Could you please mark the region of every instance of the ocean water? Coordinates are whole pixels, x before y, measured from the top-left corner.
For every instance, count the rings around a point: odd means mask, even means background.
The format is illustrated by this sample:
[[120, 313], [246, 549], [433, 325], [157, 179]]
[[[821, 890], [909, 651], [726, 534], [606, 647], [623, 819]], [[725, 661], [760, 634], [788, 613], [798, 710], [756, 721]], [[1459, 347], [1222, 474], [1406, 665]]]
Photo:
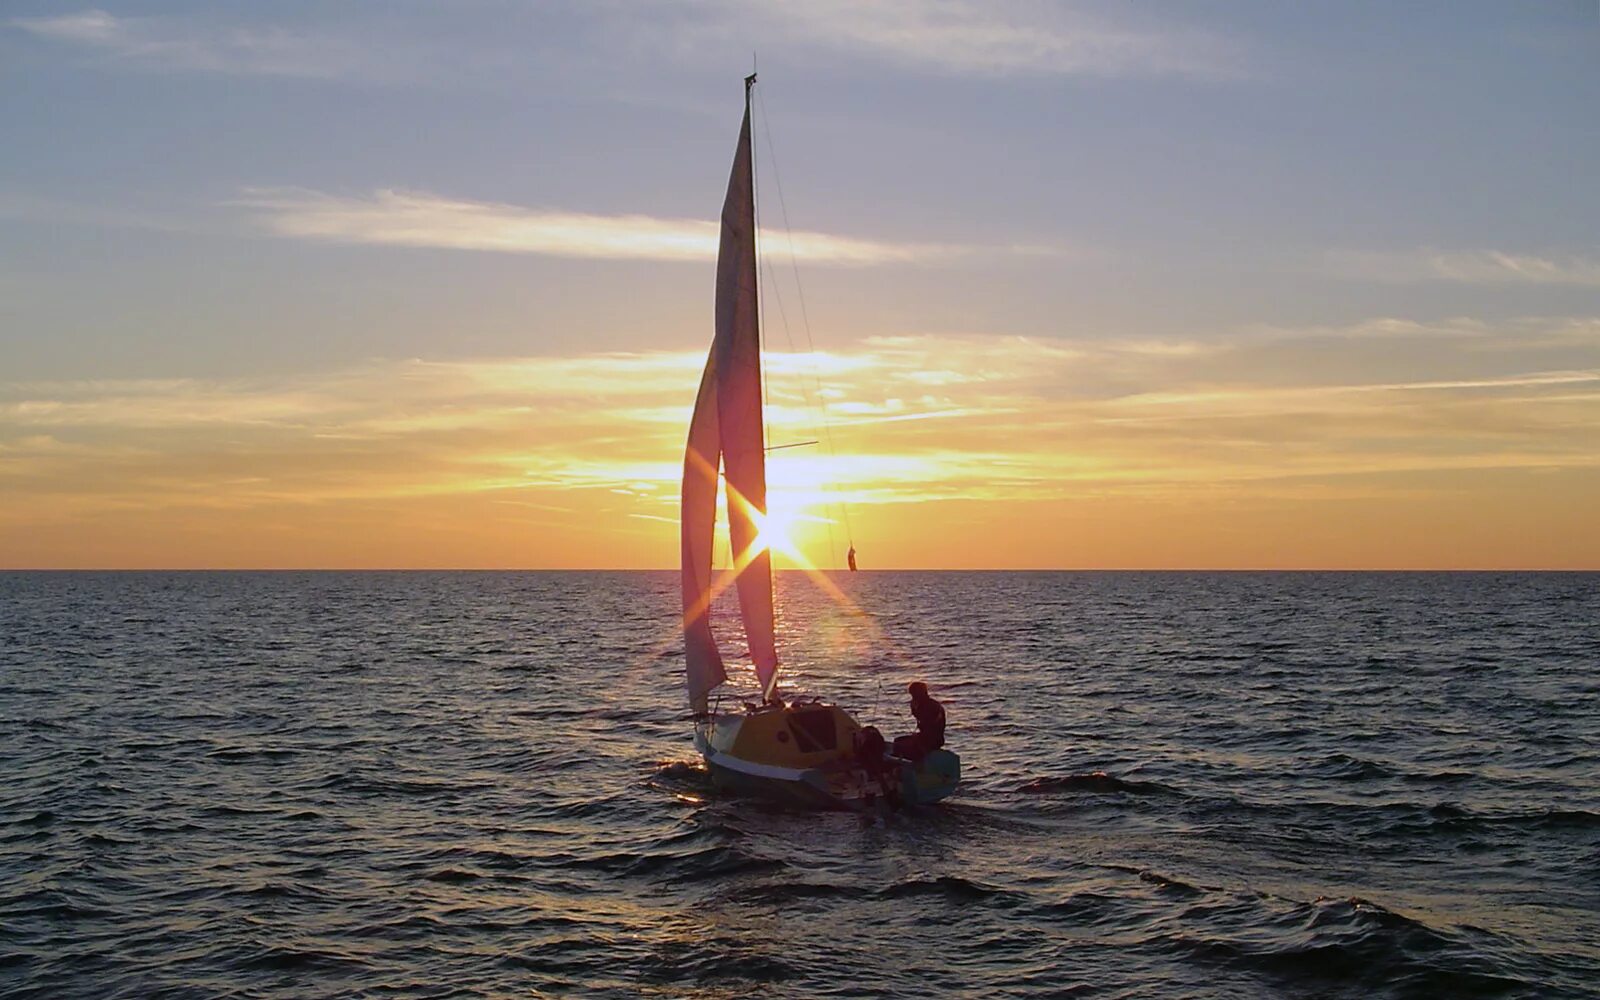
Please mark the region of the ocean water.
[[[947, 804], [885, 819], [798, 813], [715, 795], [694, 755], [682, 694], [674, 573], [0, 573], [0, 994], [9, 997], [1600, 997], [1600, 574], [900, 573], [831, 576], [836, 595], [796, 573], [779, 577], [788, 688], [826, 694], [891, 734], [909, 728], [903, 686], [922, 677], [946, 706], [966, 780]], [[717, 609], [720, 635], [737, 636], [728, 607]]]

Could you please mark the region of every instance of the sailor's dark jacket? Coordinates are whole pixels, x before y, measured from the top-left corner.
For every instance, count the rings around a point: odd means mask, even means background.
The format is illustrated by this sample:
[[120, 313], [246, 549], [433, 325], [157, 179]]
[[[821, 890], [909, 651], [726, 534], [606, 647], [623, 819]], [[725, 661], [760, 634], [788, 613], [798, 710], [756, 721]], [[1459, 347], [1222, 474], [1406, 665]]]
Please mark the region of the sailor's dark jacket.
[[929, 749], [942, 747], [945, 741], [944, 736], [946, 721], [944, 709], [939, 702], [930, 697], [912, 701], [912, 712], [918, 723], [919, 732], [924, 736]]

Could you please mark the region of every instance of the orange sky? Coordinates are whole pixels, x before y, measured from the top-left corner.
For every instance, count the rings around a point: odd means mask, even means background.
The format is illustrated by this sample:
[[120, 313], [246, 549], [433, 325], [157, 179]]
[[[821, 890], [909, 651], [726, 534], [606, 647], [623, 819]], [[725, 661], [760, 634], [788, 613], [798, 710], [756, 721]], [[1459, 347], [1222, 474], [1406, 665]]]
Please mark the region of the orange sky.
[[772, 452], [772, 503], [811, 562], [837, 566], [853, 538], [863, 567], [1600, 568], [1600, 129], [1594, 4], [1167, 6], [991, 0], [919, 2], [611, 4], [73, 4], [12, 0], [0, 16], [0, 78], [44, 100], [0, 101], [0, 567], [670, 567], [677, 563], [677, 496], [687, 421], [712, 333], [718, 225], [754, 52], [761, 54], [752, 117], [773, 446], [827, 436], [827, 445]]
[[[1301, 330], [1261, 328], [1205, 343], [1104, 339], [1077, 341], [975, 335], [872, 337], [835, 352], [769, 355], [770, 441], [775, 445], [825, 436], [833, 444], [772, 453], [772, 509], [794, 520], [797, 545], [817, 565], [837, 565], [851, 535], [867, 568], [1070, 567], [1594, 568], [1600, 565], [1600, 446], [1600, 323], [1525, 320], [1494, 327], [1463, 321], [1427, 325], [1393, 322]], [[676, 495], [685, 427], [704, 349], [541, 358], [378, 362], [322, 373], [240, 380], [124, 380], [11, 384], [0, 399], [0, 416], [15, 432], [0, 448], [7, 500], [0, 512], [0, 563], [10, 567], [669, 567], [677, 560]]]

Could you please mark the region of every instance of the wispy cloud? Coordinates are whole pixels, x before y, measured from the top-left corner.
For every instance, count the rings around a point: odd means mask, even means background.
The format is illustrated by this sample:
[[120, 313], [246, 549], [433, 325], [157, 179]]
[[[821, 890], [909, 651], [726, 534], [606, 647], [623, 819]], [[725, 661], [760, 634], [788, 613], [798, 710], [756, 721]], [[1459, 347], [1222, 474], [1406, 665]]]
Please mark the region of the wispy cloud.
[[1413, 252], [1336, 252], [1328, 255], [1328, 270], [1337, 275], [1365, 280], [1398, 283], [1438, 281], [1480, 285], [1519, 284], [1600, 287], [1600, 258], [1577, 255], [1539, 255], [1511, 253], [1493, 250], [1469, 251], [1418, 250]]
[[[525, 11], [504, 19], [502, 36], [475, 39], [470, 57], [452, 31], [432, 31], [430, 37], [405, 41], [389, 37], [380, 19], [366, 18], [359, 29], [299, 28], [221, 20], [213, 11], [193, 16], [119, 16], [97, 8], [56, 15], [14, 18], [4, 24], [42, 40], [94, 52], [123, 65], [141, 69], [308, 78], [423, 82], [487, 80], [474, 66], [491, 63], [494, 77], [527, 72], [525, 53], [533, 46], [550, 62], [568, 54], [540, 49], [552, 23], [578, 27], [573, 44], [586, 45], [584, 25], [629, 31], [652, 57], [668, 50], [703, 58], [708, 44], [744, 47], [753, 41], [790, 51], [852, 56], [940, 74], [993, 77], [1018, 75], [1221, 78], [1243, 76], [1245, 61], [1239, 41], [1194, 27], [1163, 21], [1125, 7], [1054, 3], [1047, 0], [776, 0], [764, 3], [705, 0], [680, 5], [598, 4]], [[411, 21], [426, 26], [430, 18], [450, 15], [423, 12]]]
[[[632, 215], [595, 215], [448, 198], [426, 193], [381, 190], [368, 197], [343, 197], [297, 189], [253, 189], [234, 204], [249, 210], [261, 230], [283, 237], [353, 244], [456, 249], [589, 258], [701, 261], [716, 257], [720, 228], [712, 221]], [[863, 265], [938, 261], [966, 252], [964, 247], [885, 242], [811, 232], [792, 233], [794, 256], [806, 262], [846, 265]]]
[[774, 37], [787, 43], [850, 53], [947, 74], [980, 76], [1035, 75], [1228, 77], [1242, 75], [1244, 61], [1238, 44], [1211, 32], [1143, 19], [1126, 7], [1102, 8], [1027, 0], [787, 0], [758, 4], [712, 0], [677, 12], [676, 28], [697, 42], [706, 37]]
[[[1283, 345], [1245, 338], [1198, 350], [1153, 351], [1150, 341], [1061, 341], [989, 336], [886, 336], [818, 355], [772, 353], [768, 358], [773, 440], [831, 437], [839, 453], [786, 453], [773, 478], [781, 488], [812, 493], [821, 479], [866, 503], [935, 498], [1011, 498], [1050, 495], [1091, 483], [1253, 482], [1295, 474], [1487, 464], [1596, 464], [1591, 430], [1600, 419], [1600, 342], [1584, 348], [1587, 367], [1505, 372], [1505, 355], [1441, 339], [1419, 332], [1443, 378], [1378, 377], [1346, 382], [1284, 381], [1271, 362]], [[539, 358], [385, 362], [295, 378], [216, 381], [185, 379], [0, 384], [0, 478], [63, 489], [87, 475], [104, 490], [242, 504], [483, 491], [508, 488], [623, 489], [651, 515], [674, 497], [684, 429], [704, 350]], [[963, 373], [960, 379], [922, 379], [926, 372]], [[1372, 343], [1372, 359], [1395, 347]]]
[[[0, 193], [0, 218], [208, 234], [265, 234], [295, 240], [361, 246], [408, 246], [430, 250], [465, 250], [621, 261], [715, 261], [720, 231], [717, 222], [630, 214], [598, 214], [551, 210], [399, 190], [377, 190], [367, 197], [343, 197], [295, 187], [254, 187], [205, 214], [192, 210], [138, 211]], [[955, 243], [902, 243], [797, 230], [773, 242], [779, 257], [823, 266], [866, 267], [893, 264], [939, 264], [976, 259], [1017, 258], [1078, 252], [1034, 246], [978, 246]]]
[[[821, 439], [822, 445], [776, 452], [768, 470], [774, 508], [806, 520], [807, 544], [830, 552], [844, 501], [883, 538], [918, 528], [901, 558], [960, 561], [966, 545], [952, 535], [952, 510], [1038, 512], [1013, 524], [983, 520], [986, 539], [1017, 538], [1016, 561], [1051, 560], [1036, 537], [1040, 525], [1089, 503], [1108, 520], [1154, 511], [1122, 544], [1140, 545], [1164, 524], [1268, 506], [1324, 502], [1425, 505], [1453, 502], [1430, 481], [1522, 483], [1504, 504], [1545, 505], [1558, 528], [1593, 506], [1580, 490], [1600, 488], [1600, 319], [1582, 318], [1443, 325], [1379, 320], [1342, 329], [1248, 333], [1207, 342], [954, 335], [882, 336], [823, 353], [768, 355], [769, 425], [774, 444]], [[124, 544], [94, 532], [151, 540], [155, 554], [124, 557], [148, 565], [180, 543], [202, 563], [362, 565], [669, 564], [684, 435], [705, 348], [666, 351], [516, 358], [378, 361], [334, 371], [251, 379], [144, 379], [0, 383], [0, 554], [80, 550], [87, 561]], [[1329, 343], [1351, 358], [1343, 368], [1322, 363]], [[1565, 475], [1559, 490], [1538, 476]], [[1117, 548], [1095, 557], [1119, 565]]]
[[43, 37], [63, 41], [97, 45], [115, 45], [125, 32], [125, 24], [105, 11], [89, 10], [77, 13], [51, 17], [17, 18], [10, 20], [11, 25], [24, 31]]
[[1459, 392], [1463, 390], [1498, 390], [1583, 385], [1600, 390], [1600, 369], [1589, 371], [1549, 371], [1470, 379], [1399, 382], [1365, 382], [1349, 384], [1315, 384], [1291, 387], [1249, 388], [1178, 392], [1156, 392], [1126, 396], [1113, 401], [1113, 406], [1143, 409], [1154, 407], [1187, 407], [1206, 416], [1240, 413], [1239, 406], [1251, 413], [1280, 413], [1328, 406], [1326, 398], [1371, 393]]
[[120, 17], [95, 9], [57, 16], [13, 18], [8, 23], [12, 27], [42, 39], [94, 49], [133, 66], [229, 74], [316, 78], [331, 78], [350, 74], [354, 70], [370, 71], [376, 66], [372, 50], [335, 38], [280, 29], [232, 25], [222, 26], [199, 21], [164, 17]]
[[[716, 259], [720, 228], [714, 221], [631, 214], [607, 215], [535, 208], [385, 189], [364, 197], [334, 195], [298, 188], [251, 188], [208, 212], [190, 210], [141, 211], [0, 193], [0, 218], [188, 233], [217, 234], [246, 232], [300, 240], [362, 246], [426, 248], [595, 259], [702, 262]], [[989, 246], [886, 241], [804, 231], [781, 235], [774, 243], [778, 257], [817, 265], [853, 267], [901, 264], [932, 265], [974, 260], [1083, 253], [1060, 248], [1017, 245]]]

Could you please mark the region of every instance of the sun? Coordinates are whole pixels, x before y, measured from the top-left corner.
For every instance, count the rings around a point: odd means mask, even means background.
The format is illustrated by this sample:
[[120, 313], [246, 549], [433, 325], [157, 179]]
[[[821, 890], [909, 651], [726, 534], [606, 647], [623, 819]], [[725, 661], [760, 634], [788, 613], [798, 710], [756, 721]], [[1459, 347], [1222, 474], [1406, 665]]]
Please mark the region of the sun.
[[766, 513], [752, 512], [757, 528], [757, 534], [752, 547], [757, 551], [765, 550], [780, 553], [792, 559], [799, 560], [803, 558], [794, 541], [794, 531], [800, 519], [794, 512], [774, 508]]
[[805, 512], [810, 497], [777, 491], [768, 494], [768, 510], [764, 512], [756, 508], [735, 490], [729, 490], [730, 515], [735, 506], [749, 517], [757, 532], [747, 549], [735, 558], [735, 567], [742, 568], [751, 559], [763, 552], [782, 554], [795, 568], [812, 569], [811, 562], [801, 549], [799, 543], [803, 522], [825, 520]]

